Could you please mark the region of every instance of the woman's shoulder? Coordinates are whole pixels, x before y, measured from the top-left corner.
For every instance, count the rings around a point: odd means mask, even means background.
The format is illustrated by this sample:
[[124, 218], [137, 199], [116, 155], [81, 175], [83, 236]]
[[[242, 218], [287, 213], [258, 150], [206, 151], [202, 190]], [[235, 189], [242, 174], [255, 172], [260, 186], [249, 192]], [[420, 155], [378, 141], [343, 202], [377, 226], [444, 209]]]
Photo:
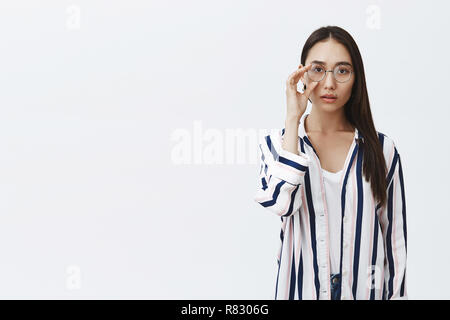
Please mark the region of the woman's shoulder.
[[384, 133], [377, 131], [378, 137], [379, 140], [382, 147], [384, 156], [387, 164], [389, 168], [389, 165], [397, 153], [398, 155], [398, 151], [396, 145], [396, 144], [393, 138]]
[[392, 149], [390, 148], [395, 147], [395, 143], [394, 139], [390, 136], [382, 132], [378, 131], [377, 132], [378, 138], [383, 147], [388, 147], [388, 149]]

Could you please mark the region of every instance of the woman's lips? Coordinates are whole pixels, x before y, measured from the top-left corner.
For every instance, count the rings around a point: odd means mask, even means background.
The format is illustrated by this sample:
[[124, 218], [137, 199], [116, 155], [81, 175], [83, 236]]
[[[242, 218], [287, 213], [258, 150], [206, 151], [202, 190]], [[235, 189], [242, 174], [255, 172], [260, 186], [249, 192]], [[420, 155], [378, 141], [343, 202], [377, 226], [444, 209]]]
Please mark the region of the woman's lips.
[[323, 97], [320, 98], [327, 103], [334, 103], [337, 99], [338, 98]]

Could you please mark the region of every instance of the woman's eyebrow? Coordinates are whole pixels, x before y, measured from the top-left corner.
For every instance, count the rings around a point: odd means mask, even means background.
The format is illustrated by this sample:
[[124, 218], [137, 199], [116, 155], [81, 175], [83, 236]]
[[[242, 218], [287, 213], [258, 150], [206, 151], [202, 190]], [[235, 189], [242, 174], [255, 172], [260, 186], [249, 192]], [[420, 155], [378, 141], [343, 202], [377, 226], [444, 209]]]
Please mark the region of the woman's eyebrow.
[[[338, 65], [347, 65], [351, 67], [352, 67], [351, 63], [350, 63], [346, 61], [340, 61], [335, 64], [335, 66]], [[310, 63], [322, 64], [320, 65], [326, 65], [326, 63], [324, 61], [314, 60]]]

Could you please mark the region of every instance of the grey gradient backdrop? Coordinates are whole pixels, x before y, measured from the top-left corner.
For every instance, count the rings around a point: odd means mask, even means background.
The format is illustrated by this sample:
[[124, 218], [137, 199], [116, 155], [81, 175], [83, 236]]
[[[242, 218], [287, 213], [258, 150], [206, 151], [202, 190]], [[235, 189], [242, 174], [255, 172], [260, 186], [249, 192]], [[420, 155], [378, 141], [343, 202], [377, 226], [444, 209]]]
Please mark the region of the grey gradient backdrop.
[[[262, 129], [283, 127], [285, 114], [285, 80], [299, 64], [302, 45], [312, 31], [323, 25], [340, 25], [353, 35], [362, 53], [373, 116], [378, 130], [393, 138], [402, 157], [406, 187], [408, 230], [408, 291], [411, 299], [450, 299], [448, 269], [450, 264], [449, 241], [449, 141], [448, 125], [450, 103], [448, 97], [450, 50], [448, 40], [450, 6], [447, 1], [116, 1], [110, 0], [0, 1], [0, 298], [247, 299], [273, 299], [280, 220], [252, 200], [257, 186], [256, 144], [250, 137], [246, 146], [226, 148], [219, 143], [230, 132], [243, 136], [239, 130], [255, 133]], [[213, 163], [176, 162], [182, 136], [192, 154], [207, 154], [212, 146], [233, 158], [243, 157], [244, 161]]]

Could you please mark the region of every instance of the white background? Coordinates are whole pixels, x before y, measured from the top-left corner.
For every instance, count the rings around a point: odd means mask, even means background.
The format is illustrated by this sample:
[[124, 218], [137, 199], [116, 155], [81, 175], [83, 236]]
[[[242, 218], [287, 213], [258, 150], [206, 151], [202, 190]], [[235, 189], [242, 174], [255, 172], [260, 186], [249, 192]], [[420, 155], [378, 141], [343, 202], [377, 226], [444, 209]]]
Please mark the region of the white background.
[[[177, 165], [174, 153], [178, 145], [177, 131], [191, 138], [191, 153], [202, 154], [214, 143], [212, 137], [225, 138], [227, 132], [284, 127], [285, 112], [285, 80], [297, 68], [305, 39], [318, 27], [337, 24], [352, 34], [363, 56], [370, 101], [376, 128], [394, 140], [401, 155], [406, 187], [408, 234], [408, 291], [410, 299], [450, 299], [449, 206], [449, 141], [449, 23], [447, 1], [150, 1], [77, 0], [65, 1], [0, 1], [0, 298], [122, 299], [273, 299], [280, 221], [253, 200], [257, 185], [256, 144], [250, 139], [246, 148], [250, 154], [245, 161], [219, 164], [189, 161]], [[196, 121], [201, 124], [201, 136], [194, 134]], [[227, 155], [239, 155], [221, 148]]]

